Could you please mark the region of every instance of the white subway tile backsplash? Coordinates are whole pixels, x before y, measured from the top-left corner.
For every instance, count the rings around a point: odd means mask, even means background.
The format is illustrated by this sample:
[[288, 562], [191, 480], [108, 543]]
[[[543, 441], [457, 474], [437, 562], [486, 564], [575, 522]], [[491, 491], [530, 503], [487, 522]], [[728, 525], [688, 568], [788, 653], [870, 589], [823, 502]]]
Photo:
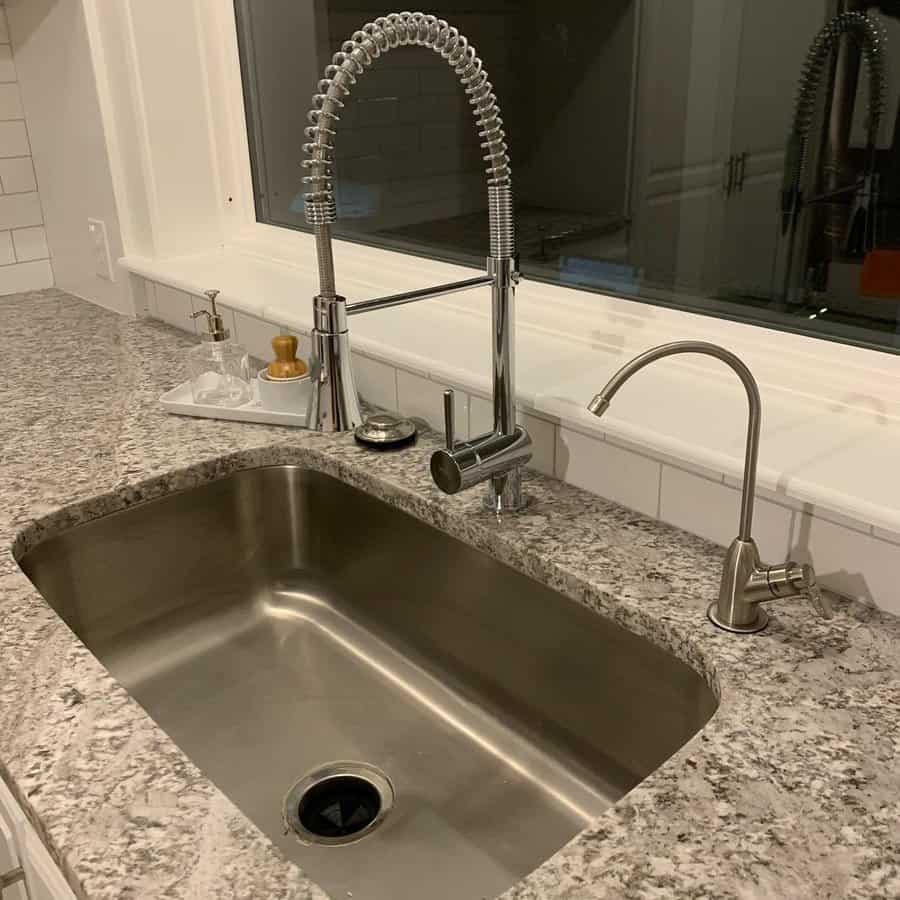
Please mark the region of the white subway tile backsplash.
[[43, 221], [39, 198], [36, 192], [22, 194], [0, 195], [0, 229], [10, 229], [41, 225]]
[[[728, 546], [738, 533], [741, 494], [739, 490], [668, 465], [663, 465], [660, 496], [660, 518], [687, 531], [704, 537], [722, 546]], [[755, 501], [753, 533], [763, 559], [772, 564], [786, 560], [789, 550], [790, 536], [794, 513], [790, 510], [757, 497]]]
[[[773, 491], [757, 483], [756, 491], [757, 496], [786, 507], [798, 511], [803, 511], [805, 504], [796, 498], [789, 496], [782, 491]], [[742, 478], [727, 475], [723, 477], [725, 484], [736, 489], [740, 489], [742, 485]]]
[[137, 290], [142, 292], [145, 303], [145, 311], [147, 316], [154, 319], [159, 319], [156, 297], [157, 283], [141, 278], [138, 276], [133, 276], [138, 284]]
[[801, 512], [821, 518], [841, 526], [868, 534], [871, 534], [872, 529], [870, 525], [862, 522], [855, 518], [836, 511], [811, 504], [804, 504]]
[[39, 259], [45, 259], [49, 257], [49, 253], [44, 226], [36, 226], [22, 229], [14, 229], [12, 233], [16, 258], [19, 262]]
[[544, 474], [553, 476], [555, 471], [556, 446], [557, 438], [555, 425], [541, 418], [520, 412], [517, 419], [527, 430], [532, 440], [532, 458], [528, 466]]
[[396, 370], [393, 366], [380, 362], [358, 353], [353, 353], [353, 367], [358, 391], [361, 398], [370, 403], [390, 411], [398, 410], [397, 393], [397, 379]]
[[[43, 227], [43, 218], [31, 156], [30, 145], [3, 4], [0, 0], [0, 230], [8, 232], [0, 242], [0, 265], [5, 265], [0, 282], [1, 292], [36, 290], [52, 286], [54, 281]], [[14, 235], [8, 233], [12, 229], [26, 229]], [[8, 258], [12, 249], [13, 259]]]
[[[397, 369], [398, 406], [403, 415], [423, 418], [432, 428], [444, 432], [443, 415], [443, 391], [447, 387], [402, 369]], [[458, 441], [468, 439], [469, 396], [465, 392], [457, 390], [454, 398], [455, 420], [455, 434]]]
[[24, 121], [0, 121], [0, 158], [30, 156], [30, 146]]
[[469, 406], [469, 433], [470, 437], [476, 437], [493, 429], [493, 406], [492, 401], [476, 395], [470, 395]]
[[810, 562], [815, 568], [818, 580], [824, 586], [845, 596], [876, 605], [889, 612], [900, 615], [900, 599], [897, 592], [897, 573], [900, 569], [900, 546], [819, 518], [803, 514], [795, 514], [791, 537], [790, 557], [800, 562]]
[[557, 477], [625, 506], [650, 516], [658, 517], [661, 468], [659, 462], [617, 446], [607, 441], [592, 438], [561, 426], [558, 433], [555, 468]]
[[[757, 484], [757, 496], [799, 513], [804, 513], [822, 518], [839, 525], [866, 533], [871, 533], [871, 526], [857, 519], [834, 510], [816, 506], [805, 502], [796, 497], [789, 496], [783, 491], [774, 491]], [[742, 480], [727, 475], [724, 480], [726, 484], [740, 490]]]
[[157, 318], [184, 331], [194, 332], [195, 328], [194, 322], [190, 317], [193, 310], [190, 296], [186, 293], [158, 283], [155, 288], [155, 314]]
[[715, 482], [721, 483], [726, 480], [723, 474], [708, 467], [667, 454], [656, 449], [642, 449], [639, 445], [631, 443], [618, 437], [609, 437], [611, 441], [621, 447], [640, 453], [644, 453], [666, 465], [670, 465]]
[[0, 294], [15, 293], [52, 287], [54, 283], [53, 275], [49, 260], [36, 261], [21, 263], [0, 267]]
[[310, 360], [312, 353], [312, 345], [310, 336], [292, 329], [288, 329], [289, 333], [294, 335], [298, 341], [297, 357], [309, 365]]
[[271, 344], [272, 338], [279, 334], [284, 333], [284, 329], [278, 325], [270, 323], [236, 310], [234, 314], [235, 333], [238, 341], [248, 350], [250, 354], [261, 362], [266, 363], [271, 360], [273, 353]]
[[2, 231], [0, 234], [0, 265], [8, 265], [14, 263], [16, 260], [13, 246], [11, 233], [8, 231]]
[[140, 318], [155, 317], [151, 311], [151, 304], [155, 305], [155, 301], [154, 284], [148, 280], [134, 274], [129, 273], [128, 277], [132, 294], [134, 301], [135, 313]]
[[24, 115], [19, 88], [17, 83], [0, 83], [0, 120], [20, 119], [24, 118]]
[[37, 187], [31, 156], [0, 159], [0, 187], [5, 194], [20, 193], [35, 191]]
[[[17, 78], [11, 50], [9, 43], [0, 43], [0, 82], [16, 82]], [[8, 35], [6, 39], [8, 42]]]

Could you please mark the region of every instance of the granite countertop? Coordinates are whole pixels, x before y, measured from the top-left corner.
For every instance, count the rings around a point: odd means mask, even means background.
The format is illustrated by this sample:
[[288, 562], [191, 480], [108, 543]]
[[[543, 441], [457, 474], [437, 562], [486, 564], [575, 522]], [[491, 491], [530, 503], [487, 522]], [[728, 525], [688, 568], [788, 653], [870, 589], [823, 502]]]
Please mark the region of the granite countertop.
[[351, 437], [169, 416], [159, 409], [156, 398], [180, 379], [186, 337], [162, 324], [129, 320], [54, 290], [0, 298], [0, 472], [0, 770], [81, 898], [105, 898], [325, 898], [324, 892], [305, 878], [179, 750], [47, 606], [18, 568], [15, 558], [37, 540], [80, 521], [239, 469], [267, 463], [296, 462], [329, 472], [471, 543], [674, 652], [705, 676], [720, 696], [720, 708], [706, 727], [679, 752], [504, 897], [508, 900], [595, 898], [858, 898], [900, 898], [900, 619], [840, 601], [835, 619], [821, 622], [802, 602], [777, 603], [767, 632], [748, 638], [729, 636], [709, 626], [704, 611], [716, 592], [722, 549], [559, 482], [530, 472], [526, 484], [533, 501], [525, 513], [498, 524], [480, 509], [478, 491], [446, 498], [431, 484], [427, 463], [436, 436], [425, 434], [414, 448], [388, 455], [358, 449]]

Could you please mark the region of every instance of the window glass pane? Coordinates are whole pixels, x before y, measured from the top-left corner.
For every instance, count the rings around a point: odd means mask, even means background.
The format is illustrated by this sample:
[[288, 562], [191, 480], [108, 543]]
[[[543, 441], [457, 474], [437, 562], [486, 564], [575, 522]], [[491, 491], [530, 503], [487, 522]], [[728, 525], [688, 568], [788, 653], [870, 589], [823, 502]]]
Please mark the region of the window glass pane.
[[[896, 351], [900, 301], [900, 0], [607, 0], [443, 2], [437, 12], [467, 36], [485, 62], [501, 106], [512, 160], [521, 268], [525, 276]], [[477, 133], [466, 97], [451, 68], [432, 50], [404, 47], [387, 53], [359, 78], [336, 129], [337, 236], [429, 256], [481, 265], [488, 249], [485, 181]], [[372, 0], [235, 0], [258, 220], [305, 230], [300, 162], [310, 98], [333, 52], [359, 28], [388, 10]]]

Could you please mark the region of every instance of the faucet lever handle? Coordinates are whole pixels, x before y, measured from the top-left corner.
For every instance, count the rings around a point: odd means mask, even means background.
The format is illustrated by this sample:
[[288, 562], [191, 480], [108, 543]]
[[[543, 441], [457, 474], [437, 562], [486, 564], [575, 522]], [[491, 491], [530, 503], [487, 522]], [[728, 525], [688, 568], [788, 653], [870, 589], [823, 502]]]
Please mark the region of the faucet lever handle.
[[817, 582], [816, 574], [812, 566], [808, 564], [799, 565], [792, 562], [788, 564], [788, 578], [792, 587], [807, 598], [814, 611], [825, 619], [832, 619], [834, 615], [831, 602], [827, 595], [823, 594]]
[[452, 452], [455, 446], [454, 400], [454, 391], [451, 389], [446, 389], [443, 393], [443, 405], [446, 443], [446, 449]]
[[821, 590], [817, 582], [815, 572], [812, 566], [807, 564], [800, 564], [790, 561], [782, 566], [773, 567], [769, 570], [768, 579], [769, 588], [774, 596], [782, 596], [787, 593], [806, 597], [817, 614], [826, 619], [834, 618], [833, 608], [830, 600]]
[[822, 593], [818, 585], [814, 583], [807, 590], [806, 596], [815, 611], [824, 619], [829, 620], [834, 617], [833, 607], [831, 601], [826, 594]]

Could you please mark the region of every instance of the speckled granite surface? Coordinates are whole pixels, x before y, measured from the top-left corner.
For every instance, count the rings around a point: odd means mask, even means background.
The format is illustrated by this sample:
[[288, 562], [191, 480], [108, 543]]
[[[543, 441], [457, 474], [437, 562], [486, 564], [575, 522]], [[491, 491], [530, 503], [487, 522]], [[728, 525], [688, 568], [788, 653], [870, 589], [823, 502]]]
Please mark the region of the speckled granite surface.
[[[716, 591], [720, 549], [575, 489], [533, 474], [526, 485], [534, 501], [525, 514], [497, 525], [480, 510], [477, 491], [451, 499], [437, 493], [426, 471], [432, 440], [398, 454], [374, 455], [357, 448], [351, 438], [168, 416], [156, 407], [158, 394], [180, 380], [184, 337], [163, 325], [129, 321], [59, 293], [0, 297], [0, 769], [79, 894], [86, 898], [321, 898], [326, 895], [289, 864], [153, 723], [45, 604], [19, 570], [14, 558], [46, 533], [242, 467], [293, 461], [332, 473], [476, 545], [674, 651], [706, 676], [721, 695], [721, 708], [696, 738], [505, 897], [509, 900], [592, 898], [856, 898], [900, 898], [900, 620], [842, 603], [833, 622], [816, 621], [802, 603], [780, 603], [765, 634], [739, 639], [713, 630], [703, 612]], [[410, 885], [409, 898], [427, 897], [421, 885]]]

